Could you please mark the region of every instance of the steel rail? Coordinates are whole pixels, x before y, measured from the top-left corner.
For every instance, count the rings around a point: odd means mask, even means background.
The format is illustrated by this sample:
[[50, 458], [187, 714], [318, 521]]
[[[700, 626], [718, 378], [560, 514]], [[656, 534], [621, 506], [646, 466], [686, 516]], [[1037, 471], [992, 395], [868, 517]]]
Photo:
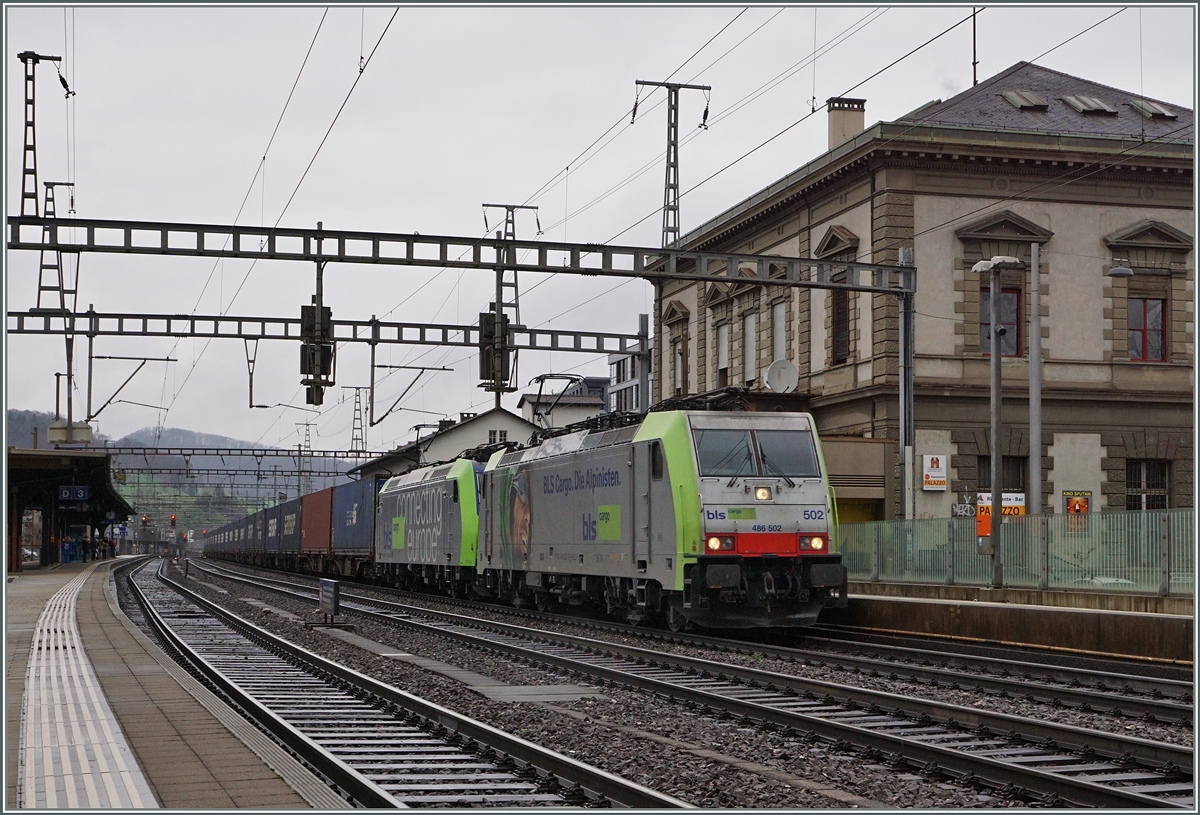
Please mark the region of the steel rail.
[[[637, 660], [664, 670], [713, 672], [777, 692], [780, 687], [795, 692], [823, 696], [832, 707], [841, 696], [844, 710], [892, 711], [911, 721], [942, 724], [953, 729], [970, 728], [985, 738], [992, 733], [1011, 733], [1059, 752], [1104, 756], [1122, 762], [1128, 756], [1159, 768], [1191, 767], [1194, 755], [1186, 748], [968, 708], [763, 671], [488, 621], [382, 601], [369, 601], [377, 606], [396, 606], [397, 612], [385, 613], [343, 602], [342, 609], [387, 623], [398, 624], [575, 673], [591, 676], [781, 727], [801, 728], [835, 742], [848, 742], [870, 749], [898, 753], [913, 761], [968, 777], [982, 778], [998, 786], [1030, 788], [1082, 806], [1170, 807], [1191, 805], [1082, 780], [985, 756], [906, 738], [824, 718], [682, 685], [679, 676], [669, 681], [563, 654], [562, 643], [570, 650]], [[408, 613], [423, 615], [467, 628], [490, 629], [517, 641], [508, 642], [406, 618]], [[310, 600], [312, 596], [247, 580], [270, 590]], [[531, 638], [553, 643], [556, 650], [544, 651], [530, 645]]]
[[302, 648], [215, 604], [171, 578], [163, 576], [160, 580], [191, 601], [245, 635], [262, 641], [343, 681], [436, 723], [461, 736], [483, 743], [524, 763], [550, 773], [595, 795], [619, 805], [635, 808], [694, 808], [684, 802], [555, 752], [388, 685]]
[[[757, 653], [783, 660], [830, 665], [870, 676], [897, 674], [951, 689], [977, 689], [1003, 698], [1007, 695], [1045, 704], [1065, 704], [1084, 711], [1145, 718], [1174, 725], [1191, 726], [1195, 707], [1190, 703], [1192, 684], [1173, 680], [1165, 680], [981, 657], [971, 657], [890, 646], [883, 647], [903, 658], [943, 661], [990, 672], [987, 676], [948, 668], [879, 659], [861, 655], [847, 655], [758, 643], [747, 643], [695, 634], [675, 634], [603, 622], [502, 608], [506, 612], [517, 612], [531, 619], [559, 621], [642, 638], [748, 654]], [[436, 600], [468, 608], [497, 609], [496, 605], [444, 598]], [[1038, 679], [1067, 683], [1088, 680], [1096, 686], [1073, 687], [1040, 683]], [[384, 602], [343, 591], [344, 599], [366, 602]], [[1137, 698], [1127, 693], [1163, 694], [1163, 698]], [[282, 579], [280, 585], [309, 587]], [[220, 567], [215, 567], [230, 574], [237, 574]]]
[[1192, 685], [1194, 677], [1193, 663], [1189, 661], [1105, 653], [947, 635], [939, 636], [895, 631], [891, 632], [821, 624], [813, 627], [806, 635], [812, 640], [845, 646], [867, 646], [883, 649], [903, 649], [915, 642], [920, 650], [945, 654], [951, 657], [1005, 660], [1016, 653], [1033, 665], [1049, 669], [1057, 667], [1069, 670], [1088, 670], [1098, 675], [1124, 674], [1143, 677], [1150, 680], [1163, 679]]
[[[148, 565], [144, 563], [131, 570], [128, 584], [147, 621], [161, 640], [177, 651], [196, 670], [250, 715], [252, 719], [268, 730], [273, 736], [320, 772], [362, 806], [393, 808], [401, 806], [398, 801], [373, 782], [363, 776], [277, 715], [207, 662], [180, 636], [169, 626], [132, 577], [138, 571]], [[165, 561], [160, 566], [160, 580], [163, 566]]]

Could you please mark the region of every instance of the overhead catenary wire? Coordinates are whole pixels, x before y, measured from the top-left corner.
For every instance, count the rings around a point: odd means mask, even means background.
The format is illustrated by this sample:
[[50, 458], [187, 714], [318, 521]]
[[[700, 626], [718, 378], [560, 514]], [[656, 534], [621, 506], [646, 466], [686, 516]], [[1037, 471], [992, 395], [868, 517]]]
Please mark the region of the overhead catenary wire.
[[[538, 198], [543, 192], [552, 187], [559, 177], [564, 175], [573, 165], [577, 171], [589, 159], [581, 161], [591, 150], [624, 121], [624, 113], [615, 122], [573, 159], [566, 164], [564, 170], [557, 173], [524, 201], [522, 205], [528, 205]], [[700, 53], [744, 14], [747, 8], [743, 8], [737, 15], [727, 23], [702, 46], [672, 72], [668, 77], [668, 81]], [[636, 117], [637, 97], [635, 101], [632, 114]], [[640, 89], [636, 89], [636, 94], [640, 97]], [[653, 88], [648, 95], [654, 93]]]
[[[888, 9], [875, 9], [857, 20], [824, 45], [744, 96], [719, 113], [709, 124], [714, 125], [723, 121], [794, 75], [815, 60], [880, 18]], [[577, 217], [612, 196], [646, 173], [660, 166], [666, 152], [662, 152], [570, 214], [569, 217]], [[705, 70], [718, 62], [760, 29], [761, 26], [704, 69]], [[689, 143], [701, 133], [693, 130], [681, 139], [681, 146]], [[553, 222], [548, 228], [554, 229], [558, 224]], [[601, 149], [614, 140], [610, 138]], [[537, 194], [528, 200], [536, 200]], [[591, 160], [596, 153], [586, 159]], [[542, 189], [553, 186], [549, 184]], [[652, 215], [662, 210], [656, 210]]]
[[[862, 28], [869, 24], [882, 15], [882, 11], [878, 10], [871, 12], [853, 23], [832, 39], [824, 48], [816, 49], [812, 55], [810, 55], [809, 59], [814, 59], [819, 55], [818, 51], [826, 51], [839, 44]], [[782, 81], [803, 67], [806, 62], [803, 59], [798, 65], [786, 70], [781, 74], [778, 75], [763, 86], [761, 86], [756, 90], [751, 92], [750, 96], [754, 96], [755, 94], [760, 95], [770, 89], [777, 85]], [[563, 316], [567, 313], [585, 305], [615, 290], [633, 281], [630, 279], [622, 282], [591, 298], [561, 314], [557, 315], [538, 325], [545, 325], [557, 318]], [[884, 71], [893, 66], [906, 57], [917, 51], [925, 45], [922, 45], [902, 57], [880, 71], [863, 81], [864, 82], [868, 81]], [[547, 275], [541, 280], [529, 289], [528, 288], [527, 293], [534, 290], [555, 277], [555, 273], [550, 275]], [[545, 190], [553, 185], [553, 179], [538, 190], [539, 192], [527, 199], [527, 203], [533, 200]], [[661, 160], [661, 154], [659, 158], [652, 162], [647, 164], [645, 167], [638, 171], [638, 175], [647, 171], [657, 165], [659, 160]], [[641, 220], [643, 221], [662, 211], [658, 208]], [[621, 120], [618, 120], [605, 134], [600, 137], [602, 138], [613, 130], [619, 124]], [[418, 359], [422, 359], [432, 353], [432, 351], [426, 351], [415, 358]], [[572, 216], [581, 213], [591, 206], [589, 205], [582, 208], [577, 212], [572, 214]], [[631, 229], [638, 224], [635, 223], [634, 225], [618, 234], [618, 237]], [[749, 102], [745, 98], [741, 101], [744, 103], [738, 105], [739, 109]], [[718, 60], [729, 54], [733, 49], [732, 48], [721, 56]], [[599, 139], [591, 144], [588, 149], [590, 150], [599, 140]], [[750, 37], [747, 36], [737, 44], [739, 45]], [[552, 224], [547, 228], [554, 228], [560, 224]], [[938, 35], [929, 41], [932, 42], [942, 35]], [[694, 132], [687, 138], [694, 137], [698, 132]], [[445, 360], [445, 355], [438, 361], [443, 363]], [[959, 24], [957, 24], [946, 31], [943, 34], [951, 30]], [[670, 75], [673, 76], [677, 73], [679, 69], [675, 69], [677, 70]], [[715, 38], [715, 36], [708, 41], [710, 44]], [[555, 176], [556, 179], [559, 175], [564, 175], [564, 173], [560, 173]], [[687, 60], [689, 61], [694, 58], [695, 54]], [[724, 118], [729, 114], [725, 114], [719, 118]], [[411, 355], [405, 358], [407, 359], [411, 359]], [[763, 26], [760, 26], [759, 29], [755, 29], [755, 31], [759, 30]], [[615, 237], [609, 241], [615, 240]], [[753, 101], [753, 99], [749, 99], [749, 101]], [[583, 153], [587, 153], [586, 149]], [[679, 67], [682, 68], [683, 64]], [[774, 19], [774, 15], [773, 17], [770, 19]], [[699, 51], [695, 52], [699, 54]], [[582, 152], [580, 155], [584, 155]], [[641, 224], [641, 221], [637, 222]]]
[[[289, 93], [274, 127], [254, 176], [248, 186], [234, 218], [234, 224], [239, 220], [260, 175], [265, 172], [265, 161], [280, 127], [316, 42], [329, 11], [327, 7], [323, 13]], [[191, 311], [194, 315], [199, 308], [217, 270], [222, 270], [219, 281], [218, 310], [223, 317], [228, 311], [222, 311], [226, 306], [223, 295], [224, 267], [222, 258], [218, 258], [214, 263]], [[213, 340], [209, 339], [205, 343], [198, 355], [194, 354], [191, 369], [195, 368]], [[161, 427], [179, 394], [178, 391], [158, 419], [158, 426]], [[160, 395], [160, 404], [165, 402], [166, 386], [166, 371]], [[171, 348], [171, 354], [178, 348], [178, 339]], [[184, 381], [185, 386], [190, 376], [190, 370], [188, 376]], [[227, 236], [223, 248], [229, 244]]]
[[[547, 182], [532, 195], [524, 201], [522, 205], [527, 205], [538, 197], [545, 191], [556, 185], [555, 183], [560, 177], [563, 178], [564, 184], [571, 171], [572, 165], [578, 162], [580, 166], [590, 159], [583, 159], [588, 153], [594, 147], [599, 143], [620, 124], [623, 119], [623, 115], [586, 148], [574, 159], [565, 166], [563, 170], [557, 173]], [[713, 35], [699, 48], [690, 56], [679, 65], [668, 77], [668, 79], [674, 76], [681, 70], [722, 34], [749, 9], [744, 8]], [[399, 304], [387, 313], [391, 313], [413, 297], [419, 291], [424, 288], [436, 278], [432, 277], [416, 291], [413, 292]], [[566, 239], [566, 221], [568, 216], [564, 216], [564, 219], [547, 228], [555, 228], [561, 224], [564, 228], [564, 242]], [[419, 355], [416, 359], [421, 359], [428, 355], [432, 351], [428, 351]], [[451, 293], [457, 288], [458, 284], [462, 277], [461, 272]], [[384, 382], [392, 373], [391, 371], [379, 380]], [[411, 361], [412, 357], [411, 352], [403, 358], [407, 361]], [[733, 49], [731, 48], [722, 55], [717, 61], [730, 53]], [[485, 233], [483, 238], [487, 238], [487, 224], [485, 215]], [[538, 229], [540, 235], [543, 232], [539, 218]], [[531, 288], [536, 288], [546, 281], [544, 279]], [[749, 35], [741, 40], [739, 44], [749, 38]], [[761, 29], [761, 24], [751, 35]], [[635, 100], [634, 115], [636, 115], [636, 107], [637, 103]], [[777, 13], [769, 19], [773, 19], [779, 14]], [[440, 307], [437, 313], [440, 313], [441, 309]], [[442, 307], [446, 304], [444, 300]]]
[[[329, 136], [349, 101], [362, 77], [360, 72], [356, 77], [313, 155], [272, 227], [278, 226], [295, 197], [320, 153]], [[370, 63], [387, 33], [399, 10], [397, 6], [364, 64], [364, 70]], [[232, 307], [233, 303], [244, 287], [257, 262], [257, 258], [244, 275], [242, 280], [227, 304], [227, 309]], [[184, 381], [175, 392], [170, 404], [172, 407], [187, 383], [199, 360], [197, 357], [190, 368]], [[200, 354], [201, 358], [209, 346], [210, 342], [202, 348]]]
[[[1001, 206], [1005, 203], [1020, 199], [1028, 196], [1041, 187], [1046, 185], [1043, 184], [1021, 195], [1013, 195], [1001, 200], [979, 208], [968, 213], [963, 214], [942, 224], [939, 224], [928, 228], [917, 234], [924, 234], [957, 222], [997, 206]], [[1042, 58], [1052, 52], [1083, 35], [1105, 22], [1114, 17], [1126, 9], [1122, 9], [1078, 32], [1049, 49], [1036, 57], [1030, 61], [1035, 61]], [[909, 52], [879, 71], [873, 74], [868, 78], [857, 84], [843, 94], [849, 93], [863, 84], [876, 76], [884, 70], [894, 66], [897, 63], [926, 45], [935, 40], [962, 24], [966, 20], [963, 20], [947, 29], [912, 51]], [[577, 308], [584, 306], [618, 289], [632, 281], [632, 279], [629, 279], [610, 288], [605, 291], [600, 293], [570, 309], [567, 310], [539, 325], [545, 325], [560, 317], [564, 316]], [[1081, 175], [1077, 175], [1077, 177], [1064, 180], [1072, 173], [1063, 174], [1054, 179], [1050, 182], [1045, 182], [1048, 184], [1057, 181], [1063, 180], [1063, 183], [1057, 186], [1063, 186], [1100, 171], [1104, 168], [1099, 166], [1100, 162], [1099, 161], [1093, 163], [1098, 166], [1092, 172]], [[1174, 135], [1189, 128], [1191, 126], [1185, 126], [1174, 131], [1159, 138], [1165, 138], [1168, 136]], [[722, 172], [732, 166], [746, 156], [743, 156], [718, 171], [718, 173]], [[717, 175], [714, 174], [687, 191], [690, 192]], [[1127, 153], [1129, 149], [1134, 149], [1132, 148], [1128, 148], [1106, 158], [1115, 158], [1120, 155]], [[656, 209], [655, 211], [650, 213], [647, 217], [651, 217], [661, 211], [661, 209]], [[619, 237], [620, 234], [625, 234], [623, 232], [614, 237]], [[898, 242], [894, 242], [893, 245], [898, 245]], [[776, 134], [778, 135], [770, 140], [772, 140], [781, 134]], [[644, 217], [642, 221], [647, 220]], [[893, 138], [900, 138], [898, 136]], [[980, 10], [985, 10], [981, 8]], [[764, 145], [759, 145], [760, 147]]]

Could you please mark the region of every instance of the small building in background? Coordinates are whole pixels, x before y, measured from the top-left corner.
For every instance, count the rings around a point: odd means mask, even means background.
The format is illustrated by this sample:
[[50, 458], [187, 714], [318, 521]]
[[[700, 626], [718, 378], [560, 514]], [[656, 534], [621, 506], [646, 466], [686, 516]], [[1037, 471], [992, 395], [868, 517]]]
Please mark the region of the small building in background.
[[452, 460], [468, 450], [509, 441], [526, 443], [537, 427], [529, 421], [501, 407], [481, 413], [460, 413], [459, 420], [445, 419], [432, 426], [419, 429], [417, 439], [350, 470], [348, 474], [357, 479], [364, 479], [378, 476], [389, 477], [432, 463]]
[[604, 377], [585, 377], [557, 393], [523, 393], [518, 404], [524, 418], [539, 427], [551, 427], [558, 428], [599, 415], [608, 411], [607, 396], [610, 380]]
[[[642, 373], [640, 365], [649, 364], [652, 368], [653, 354], [653, 342], [650, 346], [651, 353], [645, 363], [635, 354], [614, 353], [608, 355], [610, 374], [607, 392], [607, 410], [614, 413], [627, 412], [644, 412], [649, 405], [646, 399], [646, 394], [641, 393], [640, 377]], [[649, 371], [648, 383], [654, 372]]]

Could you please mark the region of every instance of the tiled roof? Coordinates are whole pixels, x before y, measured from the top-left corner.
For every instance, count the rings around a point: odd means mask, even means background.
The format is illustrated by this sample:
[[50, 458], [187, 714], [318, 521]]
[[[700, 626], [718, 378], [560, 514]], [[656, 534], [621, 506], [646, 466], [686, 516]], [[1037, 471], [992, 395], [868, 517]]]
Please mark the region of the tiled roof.
[[[1003, 130], [1117, 137], [1157, 138], [1193, 142], [1193, 111], [1179, 105], [1139, 96], [1137, 92], [1118, 89], [1025, 62], [1020, 62], [1008, 69], [948, 99], [905, 116], [897, 121]], [[1083, 113], [1063, 99], [1082, 96], [1098, 99], [1117, 111], [1116, 115], [1096, 112]], [[1047, 102], [1046, 108], [1019, 108], [1004, 97], [1005, 92], [1032, 92]], [[1160, 105], [1176, 115], [1175, 119], [1147, 117], [1134, 108], [1132, 103], [1143, 98]]]

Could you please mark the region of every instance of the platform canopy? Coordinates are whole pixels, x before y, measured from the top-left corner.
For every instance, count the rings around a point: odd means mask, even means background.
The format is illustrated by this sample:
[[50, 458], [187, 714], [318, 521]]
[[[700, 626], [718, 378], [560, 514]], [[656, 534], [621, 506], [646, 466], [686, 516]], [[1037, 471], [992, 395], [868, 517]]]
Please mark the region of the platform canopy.
[[44, 527], [50, 536], [60, 539], [65, 526], [86, 524], [95, 529], [103, 529], [111, 524], [122, 522], [135, 511], [114, 488], [111, 481], [111, 457], [107, 451], [95, 449], [23, 449], [10, 447], [7, 451], [7, 486], [9, 511], [8, 564], [10, 572], [19, 570], [21, 561], [21, 521], [26, 509], [42, 510]]

